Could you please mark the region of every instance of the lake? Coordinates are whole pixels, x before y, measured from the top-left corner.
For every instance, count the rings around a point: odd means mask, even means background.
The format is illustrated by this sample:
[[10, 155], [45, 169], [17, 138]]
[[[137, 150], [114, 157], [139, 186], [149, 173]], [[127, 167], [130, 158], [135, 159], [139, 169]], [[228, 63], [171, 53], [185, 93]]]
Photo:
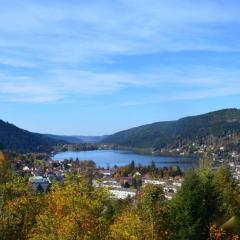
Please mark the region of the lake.
[[106, 167], [108, 166], [113, 167], [114, 165], [121, 166], [127, 165], [131, 163], [131, 161], [135, 160], [135, 165], [141, 164], [142, 165], [150, 165], [153, 160], [155, 162], [156, 166], [160, 167], [177, 165], [183, 170], [189, 168], [193, 168], [198, 166], [198, 160], [193, 158], [185, 157], [154, 156], [150, 155], [141, 155], [130, 151], [116, 150], [95, 150], [91, 151], [70, 151], [57, 153], [53, 158], [53, 160], [57, 160], [61, 161], [65, 159], [69, 159], [71, 158], [75, 160], [77, 158], [80, 160], [93, 160], [97, 166], [102, 167]]

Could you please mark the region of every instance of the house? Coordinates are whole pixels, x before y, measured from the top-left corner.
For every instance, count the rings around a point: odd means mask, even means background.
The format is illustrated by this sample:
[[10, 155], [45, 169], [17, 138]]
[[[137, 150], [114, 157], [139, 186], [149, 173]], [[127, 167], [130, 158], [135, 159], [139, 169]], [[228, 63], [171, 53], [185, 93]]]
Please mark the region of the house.
[[49, 189], [50, 184], [50, 180], [47, 178], [45, 178], [41, 176], [34, 176], [29, 178], [29, 184], [32, 188], [34, 191], [38, 191], [45, 192]]
[[114, 179], [111, 179], [107, 180], [102, 180], [104, 181], [97, 180], [93, 180], [92, 182], [93, 186], [97, 187], [101, 187], [114, 188], [121, 188], [121, 184], [119, 183]]
[[115, 169], [102, 169], [104, 170], [100, 170], [100, 173], [104, 175], [106, 177], [110, 177], [114, 175], [115, 173]]
[[134, 189], [124, 188], [112, 188], [114, 189], [110, 189], [109, 191], [113, 198], [120, 199], [125, 199], [129, 197], [132, 198], [136, 196], [136, 192], [138, 192]]
[[148, 179], [145, 179], [144, 182], [144, 184], [148, 184], [159, 185], [163, 185], [167, 183], [164, 181], [163, 181], [156, 179], [150, 179], [152, 180]]
[[183, 185], [182, 184], [181, 182], [173, 182], [172, 185], [176, 187], [180, 187], [179, 188]]
[[119, 181], [122, 186], [123, 186], [130, 185], [128, 186], [132, 185], [132, 181], [133, 177], [131, 176], [127, 177], [120, 177]]
[[23, 169], [24, 172], [31, 172], [30, 168], [28, 166], [24, 166]]
[[167, 186], [163, 188], [164, 193], [176, 193], [177, 191], [177, 189], [175, 187], [171, 186]]

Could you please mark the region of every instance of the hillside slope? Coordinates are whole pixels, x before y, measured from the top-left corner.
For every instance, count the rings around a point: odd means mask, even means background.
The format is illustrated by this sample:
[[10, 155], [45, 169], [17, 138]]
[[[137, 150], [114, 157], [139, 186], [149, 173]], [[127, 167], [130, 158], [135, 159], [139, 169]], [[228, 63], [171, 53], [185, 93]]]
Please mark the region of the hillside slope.
[[103, 142], [109, 144], [114, 144], [122, 146], [142, 148], [150, 147], [159, 149], [167, 146], [172, 147], [180, 146], [194, 142], [200, 143], [199, 144], [223, 140], [228, 138], [228, 136], [233, 136], [233, 141], [236, 141], [235, 136], [240, 134], [240, 110], [236, 109], [223, 109], [225, 110], [216, 111], [201, 115], [183, 118], [176, 121], [156, 122], [158, 123], [149, 124], [123, 131], [114, 134], [106, 138]]
[[54, 140], [44, 135], [36, 133], [33, 133], [19, 128], [14, 125], [4, 121], [0, 120], [0, 147], [7, 150], [13, 150], [19, 152], [42, 152], [40, 151], [46, 152], [51, 150], [53, 145], [54, 145], [60, 142], [61, 141]]

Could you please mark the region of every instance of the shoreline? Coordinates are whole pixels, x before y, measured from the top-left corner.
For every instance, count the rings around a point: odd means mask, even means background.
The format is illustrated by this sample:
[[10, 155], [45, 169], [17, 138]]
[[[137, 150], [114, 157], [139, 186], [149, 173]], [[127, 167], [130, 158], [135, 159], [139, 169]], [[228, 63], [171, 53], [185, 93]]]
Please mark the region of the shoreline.
[[[118, 148], [101, 148], [89, 150], [78, 150], [60, 151], [56, 151], [51, 154], [51, 160], [59, 161], [63, 161], [65, 159], [54, 159], [54, 155], [55, 156], [60, 153], [75, 152], [83, 152], [102, 151], [124, 151], [135, 154], [140, 156], [153, 157], [161, 157], [172, 158], [176, 158], [176, 161], [170, 163], [176, 164], [180, 164], [186, 162], [187, 162], [187, 160], [196, 160], [197, 162], [200, 158], [200, 156], [192, 155], [184, 155], [169, 153], [166, 152], [162, 153], [154, 153], [154, 154], [150, 151], [146, 151], [146, 149], [135, 149], [129, 148], [123, 147], [125, 148], [116, 147]], [[163, 161], [159, 161], [163, 164], [167, 164], [170, 162], [167, 160]], [[155, 163], [158, 163], [157, 159], [156, 159]], [[185, 162], [184, 159], [186, 159], [186, 160]], [[179, 157], [179, 161], [178, 159]]]

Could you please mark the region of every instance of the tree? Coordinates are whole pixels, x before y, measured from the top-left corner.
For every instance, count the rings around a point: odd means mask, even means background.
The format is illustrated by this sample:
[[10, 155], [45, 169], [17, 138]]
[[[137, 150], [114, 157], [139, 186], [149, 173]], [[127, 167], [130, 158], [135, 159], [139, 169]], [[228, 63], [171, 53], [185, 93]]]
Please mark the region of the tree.
[[30, 235], [31, 239], [37, 240], [52, 239], [83, 239], [81, 240], [90, 239], [104, 239], [107, 233], [108, 219], [108, 195], [104, 190], [91, 188], [91, 186], [87, 184], [77, 176], [68, 176], [63, 185], [58, 184], [54, 184], [50, 192], [46, 194], [43, 201], [44, 207], [42, 212], [37, 218], [37, 223]]
[[227, 217], [229, 218], [233, 216], [240, 216], [240, 189], [236, 181], [232, 178], [228, 168], [225, 166], [223, 166], [219, 168], [219, 169], [215, 174], [213, 180], [214, 188], [215, 190], [218, 194], [217, 204], [219, 208], [220, 213], [222, 217]]
[[11, 176], [11, 173], [8, 162], [5, 157], [3, 153], [3, 152], [0, 151], [0, 183], [3, 183], [11, 179], [10, 174]]
[[127, 209], [125, 212], [115, 219], [114, 223], [110, 226], [110, 239], [115, 240], [143, 240], [148, 239], [149, 235], [147, 231], [146, 230], [146, 221], [140, 218], [140, 217], [137, 211], [133, 209]]
[[184, 240], [190, 239], [199, 240], [203, 240], [207, 239], [210, 225], [215, 218], [217, 214], [216, 213], [216, 201], [217, 197], [212, 184], [212, 174], [203, 175], [203, 171], [201, 174], [196, 170], [192, 170], [186, 174], [184, 183], [183, 183], [182, 187], [176, 195], [170, 204], [171, 234], [171, 239]]
[[139, 206], [139, 210], [143, 219], [148, 223], [148, 229], [149, 235], [148, 239], [153, 239], [151, 240], [160, 239], [167, 239], [168, 231], [167, 232], [168, 218], [168, 209], [166, 203], [166, 201], [163, 190], [161, 186], [153, 185], [147, 185], [144, 189], [140, 199]]
[[26, 180], [24, 178], [15, 176], [14, 174], [11, 174], [11, 178], [8, 178], [7, 181], [0, 183], [0, 240], [18, 240], [27, 239], [28, 233], [30, 232], [36, 221], [36, 216], [39, 212], [41, 208], [40, 200], [40, 196], [32, 192], [28, 189]]
[[130, 163], [129, 168], [129, 172], [132, 173], [135, 169], [135, 164], [134, 160]]

